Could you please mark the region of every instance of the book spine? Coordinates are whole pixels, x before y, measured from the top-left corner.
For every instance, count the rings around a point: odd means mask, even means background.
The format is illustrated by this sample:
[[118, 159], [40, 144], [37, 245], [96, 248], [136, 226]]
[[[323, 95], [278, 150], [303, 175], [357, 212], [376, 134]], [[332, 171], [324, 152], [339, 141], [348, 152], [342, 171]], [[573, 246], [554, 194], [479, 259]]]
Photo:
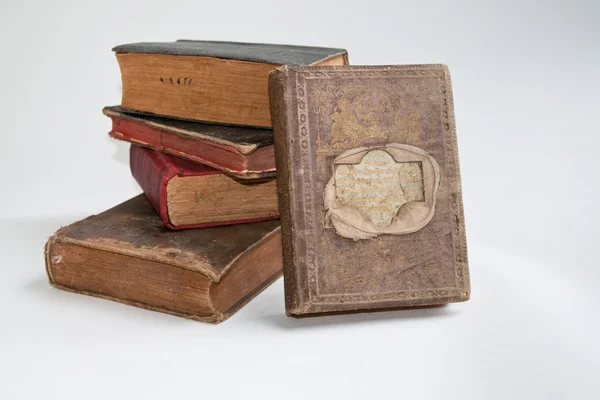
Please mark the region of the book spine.
[[295, 315], [301, 306], [301, 293], [299, 285], [298, 268], [294, 262], [294, 247], [292, 225], [292, 206], [290, 195], [290, 164], [288, 142], [288, 134], [291, 128], [287, 110], [291, 108], [285, 106], [287, 102], [285, 95], [285, 84], [288, 71], [285, 66], [272, 71], [269, 77], [269, 95], [274, 137], [276, 172], [277, 170], [277, 184], [280, 213], [284, 284], [286, 312], [290, 315]]
[[166, 195], [167, 184], [172, 177], [178, 175], [179, 171], [167, 160], [165, 155], [157, 151], [148, 149], [135, 145], [131, 145], [130, 150], [130, 165], [131, 173], [142, 189], [144, 193], [160, 217], [163, 223], [167, 228], [175, 230], [180, 229], [171, 224], [169, 220], [167, 208]]

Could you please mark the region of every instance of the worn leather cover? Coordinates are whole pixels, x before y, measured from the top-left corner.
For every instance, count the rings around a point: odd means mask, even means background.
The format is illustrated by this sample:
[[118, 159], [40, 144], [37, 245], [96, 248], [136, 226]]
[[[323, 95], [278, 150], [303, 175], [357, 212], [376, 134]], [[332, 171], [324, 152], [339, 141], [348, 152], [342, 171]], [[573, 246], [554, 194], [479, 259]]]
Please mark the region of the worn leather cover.
[[62, 230], [60, 236], [62, 240], [75, 241], [89, 247], [97, 247], [175, 266], [202, 273], [217, 283], [231, 266], [232, 261], [266, 235], [276, 230], [279, 225], [279, 221], [267, 221], [248, 224], [198, 229], [175, 231], [166, 228], [145, 196], [141, 194], [113, 208], [75, 223]]
[[[144, 195], [139, 195], [113, 208], [60, 229], [48, 240], [45, 250], [47, 273], [51, 283], [61, 289], [108, 299], [144, 308], [208, 322], [220, 322], [234, 313], [280, 276], [280, 272], [270, 276], [248, 292], [227, 310], [215, 310], [216, 314], [192, 314], [180, 311], [176, 305], [193, 301], [177, 291], [182, 282], [170, 280], [172, 275], [188, 277], [189, 281], [183, 284], [195, 287], [198, 281], [206, 280], [215, 284], [226, 279], [230, 271], [235, 272], [238, 262], [255, 251], [260, 250], [262, 244], [279, 234], [279, 221], [268, 221], [249, 224], [180, 231], [171, 231], [165, 227]], [[91, 273], [90, 280], [101, 279], [100, 288], [107, 288], [107, 292], [100, 290], [89, 291], [67, 282], [56, 282], [55, 275], [60, 268], [69, 268], [82, 262], [92, 272], [95, 265], [108, 264], [114, 275]], [[145, 266], [154, 271], [159, 270], [158, 277], [155, 271], [152, 278], [139, 277], [146, 280], [143, 287], [156, 288], [156, 296], [168, 291], [172, 307], [157, 306], [152, 293], [137, 293], [137, 297], [130, 297], [137, 292], [119, 281], [127, 277], [129, 281], [132, 265]], [[94, 250], [95, 257], [81, 260], [86, 255], [93, 254], [84, 249]], [[114, 295], [115, 289], [123, 287], [126, 293]], [[248, 268], [261, 268], [257, 265]]]
[[[271, 73], [269, 83], [271, 111], [273, 123], [282, 230], [286, 309], [289, 316], [302, 316], [324, 313], [434, 305], [468, 300], [470, 293], [466, 242], [452, 92], [449, 70], [443, 65], [407, 65], [403, 66], [282, 67]], [[407, 149], [420, 156], [409, 163], [389, 150], [390, 146], [399, 149]], [[388, 229], [386, 218], [377, 219], [391, 203], [398, 214], [392, 215], [390, 228], [397, 222], [398, 229]], [[417, 197], [399, 204], [394, 197], [412, 194]], [[329, 208], [332, 201], [347, 201], [337, 205], [340, 211], [333, 214]], [[344, 187], [350, 176], [359, 180]], [[397, 179], [406, 186], [393, 189]], [[347, 154], [357, 154], [354, 160], [346, 161]], [[377, 157], [367, 159], [367, 152]], [[430, 172], [425, 172], [426, 161]], [[375, 159], [382, 155], [386, 160]]]
[[167, 200], [167, 185], [174, 176], [200, 176], [221, 173], [210, 167], [139, 146], [131, 144], [130, 153], [130, 164], [131, 172], [166, 227], [173, 230], [219, 226], [278, 219], [279, 215], [271, 215], [259, 218], [226, 221], [189, 225], [173, 225], [169, 218]]
[[173, 42], [148, 42], [125, 44], [114, 47], [113, 51], [120, 53], [141, 53], [200, 56], [284, 65], [309, 65], [347, 52], [345, 49], [301, 46], [270, 44], [191, 40], [178, 40]]
[[104, 108], [103, 113], [112, 119], [112, 128], [109, 134], [114, 138], [131, 142], [199, 163], [205, 164], [240, 179], [262, 179], [275, 176], [275, 166], [272, 130], [268, 129], [228, 126], [172, 119], [149, 115], [142, 115], [124, 109], [118, 106]]

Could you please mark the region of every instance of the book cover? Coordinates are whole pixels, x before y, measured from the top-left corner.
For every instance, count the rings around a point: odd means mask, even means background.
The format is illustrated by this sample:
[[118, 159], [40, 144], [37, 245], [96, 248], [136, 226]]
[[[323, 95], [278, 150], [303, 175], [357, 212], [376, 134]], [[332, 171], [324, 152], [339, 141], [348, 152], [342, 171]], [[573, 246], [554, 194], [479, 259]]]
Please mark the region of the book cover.
[[121, 106], [128, 109], [176, 118], [246, 126], [271, 127], [268, 98], [268, 75], [270, 71], [282, 65], [348, 65], [348, 56], [345, 49], [269, 44], [222, 42], [190, 40], [179, 40], [174, 42], [140, 43], [124, 44], [114, 48], [121, 71], [123, 87]]
[[200, 228], [279, 219], [279, 210], [275, 178], [250, 184], [235, 180], [210, 167], [132, 144], [130, 150], [130, 166], [132, 174], [159, 215], [164, 225], [170, 229]]
[[129, 112], [119, 106], [103, 108], [103, 113], [112, 119], [112, 128], [109, 134], [114, 138], [134, 143], [182, 158], [207, 165], [239, 179], [263, 179], [275, 176], [275, 165], [272, 130], [266, 129], [228, 126], [165, 118], [149, 115], [142, 115]]
[[271, 74], [269, 84], [274, 130], [282, 231], [286, 308], [289, 315], [299, 316], [323, 313], [434, 305], [468, 300], [470, 293], [466, 241], [452, 92], [449, 70], [443, 65], [407, 65], [403, 66], [339, 67], [282, 67]]
[[281, 246], [278, 220], [241, 225], [191, 230], [177, 232], [166, 229], [152, 207], [142, 194], [109, 210], [60, 229], [48, 241], [45, 248], [46, 269], [51, 284], [60, 289], [107, 299], [152, 310], [208, 322], [221, 322], [233, 314], [281, 275]]

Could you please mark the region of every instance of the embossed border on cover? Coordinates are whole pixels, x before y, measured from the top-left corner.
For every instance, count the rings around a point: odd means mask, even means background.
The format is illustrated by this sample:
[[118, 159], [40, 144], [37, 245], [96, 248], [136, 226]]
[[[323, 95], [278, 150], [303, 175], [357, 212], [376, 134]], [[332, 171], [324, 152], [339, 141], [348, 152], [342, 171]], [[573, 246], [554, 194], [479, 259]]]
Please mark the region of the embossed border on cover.
[[[383, 301], [412, 300], [469, 296], [468, 267], [466, 244], [466, 235], [463, 220], [462, 196], [453, 102], [450, 77], [444, 65], [407, 65], [390, 67], [382, 66], [366, 66], [351, 70], [313, 67], [309, 68], [300, 68], [296, 70], [296, 92], [298, 127], [297, 141], [292, 141], [294, 158], [299, 154], [301, 168], [293, 170], [294, 180], [301, 181], [301, 197], [303, 202], [304, 226], [301, 234], [296, 234], [295, 243], [305, 255], [309, 300], [310, 304], [363, 303]], [[310, 163], [313, 159], [311, 139], [309, 132], [309, 103], [306, 87], [306, 80], [326, 80], [334, 77], [344, 79], [367, 78], [371, 79], [396, 77], [422, 79], [443, 79], [442, 90], [443, 95], [441, 116], [443, 123], [445, 148], [453, 153], [453, 159], [451, 184], [453, 189], [451, 202], [452, 220], [447, 222], [453, 224], [452, 235], [453, 256], [455, 271], [455, 286], [445, 288], [421, 289], [365, 294], [318, 294], [318, 278], [316, 260], [317, 236], [314, 228], [320, 223], [315, 198], [317, 194], [311, 188], [313, 172]], [[445, 171], [450, 166], [446, 160]]]

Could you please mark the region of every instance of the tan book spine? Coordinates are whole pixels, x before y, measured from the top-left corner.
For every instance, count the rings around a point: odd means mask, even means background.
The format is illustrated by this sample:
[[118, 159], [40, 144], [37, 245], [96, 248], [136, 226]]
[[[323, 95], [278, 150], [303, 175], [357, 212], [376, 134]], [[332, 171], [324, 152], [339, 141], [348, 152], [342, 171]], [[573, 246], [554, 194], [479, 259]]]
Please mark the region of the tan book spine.
[[287, 114], [295, 109], [287, 104], [291, 99], [290, 93], [285, 93], [284, 89], [287, 75], [289, 71], [287, 67], [283, 66], [271, 72], [269, 79], [269, 91], [270, 99], [274, 99], [270, 104], [273, 127], [279, 204], [280, 210], [280, 220], [282, 228], [282, 241], [284, 286], [286, 310], [287, 314], [293, 314], [302, 307], [303, 294], [300, 289], [303, 285], [299, 283], [305, 279], [300, 268], [294, 268], [294, 247], [292, 231], [292, 218], [294, 205], [290, 200], [290, 168], [291, 158], [287, 141], [289, 136], [285, 133], [293, 126], [292, 122], [293, 116]]

